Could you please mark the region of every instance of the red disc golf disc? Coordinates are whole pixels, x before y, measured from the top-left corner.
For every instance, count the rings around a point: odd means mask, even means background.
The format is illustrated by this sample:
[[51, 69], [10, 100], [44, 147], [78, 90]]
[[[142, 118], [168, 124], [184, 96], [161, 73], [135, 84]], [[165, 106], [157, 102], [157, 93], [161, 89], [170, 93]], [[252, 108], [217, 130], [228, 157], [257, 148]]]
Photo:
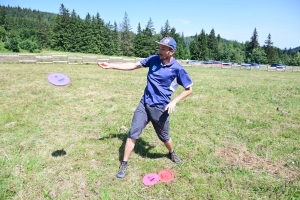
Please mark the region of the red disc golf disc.
[[173, 175], [172, 171], [168, 170], [162, 170], [158, 172], [158, 175], [160, 179], [160, 181], [165, 182], [169, 182], [173, 180], [174, 178], [174, 173]]
[[146, 174], [148, 175], [144, 176], [143, 180], [142, 180], [145, 185], [149, 186], [154, 185], [159, 181], [159, 177], [158, 174], [153, 173], [149, 173], [151, 174]]

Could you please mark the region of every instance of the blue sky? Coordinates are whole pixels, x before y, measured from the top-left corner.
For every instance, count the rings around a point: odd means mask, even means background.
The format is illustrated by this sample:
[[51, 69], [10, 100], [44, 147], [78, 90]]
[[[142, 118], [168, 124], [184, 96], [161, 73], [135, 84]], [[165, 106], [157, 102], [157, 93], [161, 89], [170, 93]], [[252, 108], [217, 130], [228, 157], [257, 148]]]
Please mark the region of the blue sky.
[[214, 28], [216, 35], [220, 34], [221, 37], [229, 40], [235, 40], [239, 42], [249, 41], [255, 28], [257, 29], [260, 45], [263, 45], [269, 33], [271, 34], [273, 45], [282, 49], [287, 48], [294, 48], [300, 46], [300, 0], [179, 0], [154, 0], [150, 1], [132, 0], [100, 0], [96, 1], [92, 0], [77, 1], [73, 0], [53, 0], [49, 1], [35, 0], [1, 0], [0, 5], [20, 6], [22, 8], [29, 8], [41, 11], [49, 12], [58, 14], [61, 3], [71, 12], [74, 9], [77, 14], [83, 19], [88, 13], [94, 17], [98, 11], [101, 18], [106, 22], [117, 22], [118, 25], [122, 22], [126, 12], [130, 20], [132, 31], [136, 32], [139, 22], [144, 29], [151, 17], [157, 33], [159, 32], [168, 19], [170, 26], [175, 28], [177, 32], [182, 33], [186, 36], [193, 36], [200, 33], [203, 28], [207, 34]]

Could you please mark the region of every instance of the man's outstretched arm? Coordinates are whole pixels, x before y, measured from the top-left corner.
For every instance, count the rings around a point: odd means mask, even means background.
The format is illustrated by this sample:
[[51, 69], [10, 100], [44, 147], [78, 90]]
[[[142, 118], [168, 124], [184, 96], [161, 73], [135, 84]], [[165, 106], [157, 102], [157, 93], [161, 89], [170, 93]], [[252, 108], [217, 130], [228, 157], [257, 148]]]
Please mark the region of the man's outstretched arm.
[[103, 68], [104, 69], [109, 69], [124, 70], [126, 71], [133, 70], [143, 67], [140, 64], [140, 62], [134, 63], [114, 63], [102, 62], [100, 63], [99, 61], [98, 66], [99, 66]]

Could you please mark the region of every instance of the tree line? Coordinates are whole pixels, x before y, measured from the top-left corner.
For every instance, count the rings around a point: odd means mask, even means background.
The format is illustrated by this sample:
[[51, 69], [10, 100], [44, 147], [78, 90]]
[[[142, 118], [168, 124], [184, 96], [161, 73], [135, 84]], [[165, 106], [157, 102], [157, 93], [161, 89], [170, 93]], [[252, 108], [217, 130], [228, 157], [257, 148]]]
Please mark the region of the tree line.
[[39, 52], [43, 49], [49, 49], [68, 52], [77, 52], [99, 54], [113, 56], [123, 56], [144, 58], [157, 52], [157, 41], [164, 37], [169, 36], [173, 37], [177, 42], [177, 50], [174, 56], [178, 59], [209, 60], [231, 61], [235, 63], [248, 62], [256, 62], [261, 64], [280, 63], [300, 66], [300, 47], [293, 49], [280, 49], [274, 46], [272, 41], [271, 34], [267, 36], [264, 44], [260, 45], [258, 41], [258, 30], [255, 28], [249, 41], [242, 43], [221, 38], [220, 34], [216, 35], [214, 28], [208, 34], [202, 28], [200, 33], [193, 36], [184, 36], [184, 33], [180, 33], [166, 21], [159, 32], [156, 32], [151, 17], [144, 29], [139, 22], [135, 33], [130, 24], [130, 19], [126, 11], [122, 22], [118, 25], [117, 23], [106, 22], [101, 18], [99, 12], [94, 16], [88, 13], [84, 19], [81, 19], [74, 9], [70, 12], [62, 3], [59, 9], [59, 14], [38, 11], [25, 8], [5, 6], [0, 6], [0, 35], [1, 43], [0, 48], [15, 52], [25, 51], [32, 52]]

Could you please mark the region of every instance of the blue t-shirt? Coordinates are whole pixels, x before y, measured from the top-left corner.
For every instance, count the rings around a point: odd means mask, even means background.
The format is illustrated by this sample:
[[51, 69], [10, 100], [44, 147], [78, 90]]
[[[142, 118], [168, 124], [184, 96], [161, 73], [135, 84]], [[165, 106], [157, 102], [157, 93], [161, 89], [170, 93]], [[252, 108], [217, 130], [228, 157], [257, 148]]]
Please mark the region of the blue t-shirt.
[[171, 62], [165, 65], [163, 65], [160, 59], [159, 55], [153, 55], [140, 61], [141, 66], [145, 67], [149, 67], [147, 78], [147, 84], [145, 88], [143, 97], [142, 98], [146, 104], [160, 108], [164, 109], [170, 101], [172, 93], [177, 89], [178, 85], [180, 85], [186, 88], [190, 87], [193, 84], [191, 79], [185, 69], [173, 58]]

